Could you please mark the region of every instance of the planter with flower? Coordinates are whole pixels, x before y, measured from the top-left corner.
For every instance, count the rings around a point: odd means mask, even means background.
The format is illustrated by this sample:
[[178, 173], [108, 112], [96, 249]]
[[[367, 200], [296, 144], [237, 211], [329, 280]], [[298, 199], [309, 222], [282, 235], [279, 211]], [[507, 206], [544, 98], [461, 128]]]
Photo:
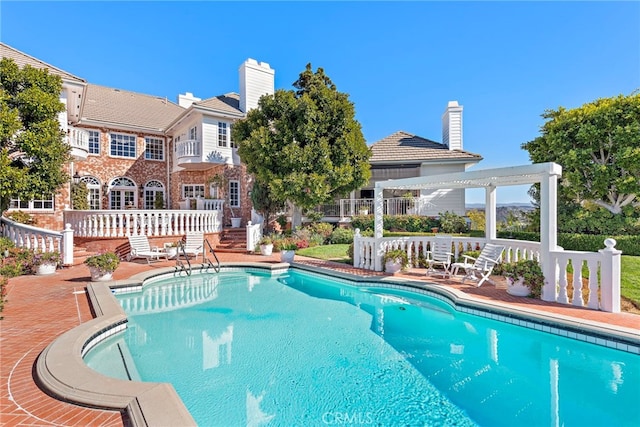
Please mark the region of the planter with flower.
[[502, 275], [507, 279], [507, 292], [512, 295], [517, 296], [530, 296], [536, 298], [540, 298], [545, 279], [539, 262], [535, 260], [522, 259], [516, 262], [504, 264], [502, 267]]
[[40, 252], [33, 255], [32, 261], [34, 270], [36, 275], [50, 275], [56, 272], [57, 267], [61, 260], [60, 252], [56, 251], [48, 251], [44, 252]]
[[395, 273], [401, 270], [408, 268], [409, 263], [408, 256], [406, 250], [400, 249], [394, 249], [386, 252], [383, 257], [383, 263], [385, 267], [385, 271], [389, 273]]
[[278, 247], [280, 251], [281, 255], [280, 257], [282, 262], [286, 262], [290, 263], [293, 262], [295, 255], [295, 251], [298, 247], [295, 239], [291, 238], [285, 238], [279, 242]]
[[260, 240], [258, 244], [259, 244], [261, 254], [265, 256], [269, 256], [272, 255], [273, 247], [274, 247], [273, 240], [270, 236], [266, 235], [264, 235]]
[[175, 241], [177, 242], [172, 242], [164, 243], [164, 250], [167, 254], [168, 259], [172, 259], [176, 257], [178, 253], [178, 249], [180, 242]]
[[84, 262], [89, 268], [91, 275], [91, 281], [105, 281], [112, 280], [113, 273], [119, 265], [120, 261], [117, 255], [113, 252], [106, 252], [104, 253], [88, 257]]

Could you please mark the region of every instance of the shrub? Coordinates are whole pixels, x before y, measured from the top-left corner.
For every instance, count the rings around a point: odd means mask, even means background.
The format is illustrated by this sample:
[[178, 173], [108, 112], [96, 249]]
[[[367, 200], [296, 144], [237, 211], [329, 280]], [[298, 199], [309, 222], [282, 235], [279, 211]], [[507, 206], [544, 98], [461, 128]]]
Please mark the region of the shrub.
[[16, 222], [28, 225], [37, 225], [37, 220], [29, 214], [19, 210], [17, 211], [12, 211], [5, 215], [6, 217], [15, 222]]
[[467, 220], [463, 217], [452, 212], [448, 211], [444, 213], [440, 213], [440, 231], [446, 233], [464, 233], [468, 231]]
[[[4, 308], [4, 306], [6, 299], [6, 288], [8, 284], [8, 278], [0, 275], [0, 312], [2, 312]], [[2, 319], [1, 316], [0, 319]]]
[[538, 298], [541, 296], [542, 288], [544, 285], [544, 276], [539, 262], [535, 260], [523, 259], [516, 262], [504, 264], [502, 267], [502, 275], [516, 283], [521, 277], [523, 280], [523, 285], [528, 287], [531, 291], [531, 297]]
[[0, 237], [0, 256], [4, 256], [5, 252], [6, 250], [8, 256], [8, 250], [15, 247], [15, 245], [12, 240], [7, 237]]
[[402, 269], [406, 269], [409, 265], [409, 261], [408, 256], [406, 250], [400, 249], [395, 249], [386, 251], [383, 257], [383, 264], [385, 264], [389, 261], [396, 262], [400, 262], [402, 266]]
[[107, 252], [89, 257], [83, 262], [89, 267], [93, 267], [99, 269], [103, 273], [114, 272], [119, 265], [120, 261], [117, 255], [113, 252]]
[[321, 244], [327, 241], [331, 235], [334, 229], [333, 225], [329, 223], [321, 223], [317, 223], [311, 224], [309, 228], [311, 229], [313, 233], [322, 236], [323, 240]]
[[339, 227], [334, 229], [329, 239], [332, 244], [344, 244], [353, 243], [354, 233], [352, 229]]

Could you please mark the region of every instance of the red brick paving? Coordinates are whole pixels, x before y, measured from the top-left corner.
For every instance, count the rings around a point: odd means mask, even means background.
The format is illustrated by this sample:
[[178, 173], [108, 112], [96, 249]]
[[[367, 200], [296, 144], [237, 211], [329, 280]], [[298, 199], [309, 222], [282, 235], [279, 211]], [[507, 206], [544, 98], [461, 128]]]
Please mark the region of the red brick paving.
[[[123, 417], [119, 412], [91, 409], [62, 402], [48, 396], [39, 389], [33, 380], [32, 371], [36, 359], [40, 352], [60, 334], [92, 318], [88, 300], [83, 292], [85, 284], [89, 281], [89, 271], [84, 265], [57, 271], [53, 276], [23, 276], [9, 280], [7, 300], [0, 325], [0, 426], [123, 426]], [[628, 313], [613, 314], [524, 298], [510, 296], [503, 290], [488, 284], [478, 288], [469, 284], [461, 284], [459, 280], [444, 280], [434, 277], [426, 278], [424, 270], [414, 269], [399, 275], [406, 278], [442, 283], [464, 292], [468, 295], [482, 300], [499, 301], [517, 307], [522, 307], [640, 330], [640, 316]], [[116, 280], [127, 278], [136, 273], [175, 264], [171, 261], [148, 265], [144, 263], [123, 262], [113, 276]], [[321, 268], [330, 268], [348, 273], [370, 276], [379, 276], [385, 274], [359, 270], [344, 264], [307, 259], [298, 256], [295, 261]], [[269, 257], [229, 253], [218, 253], [221, 262], [247, 261], [274, 262], [279, 261], [279, 253]]]

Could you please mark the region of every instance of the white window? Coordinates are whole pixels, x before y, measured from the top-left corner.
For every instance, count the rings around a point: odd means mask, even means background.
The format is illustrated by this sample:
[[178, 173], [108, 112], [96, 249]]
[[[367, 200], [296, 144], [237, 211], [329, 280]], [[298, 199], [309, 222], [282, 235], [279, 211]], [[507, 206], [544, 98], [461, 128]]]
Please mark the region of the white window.
[[88, 201], [90, 210], [97, 210], [101, 209], [101, 196], [100, 183], [98, 179], [94, 177], [90, 176], [85, 176], [80, 179], [80, 181], [86, 184], [88, 191]]
[[183, 184], [182, 189], [182, 199], [191, 198], [204, 197], [204, 188], [205, 188], [204, 184]]
[[98, 131], [89, 131], [89, 154], [94, 154], [99, 155], [100, 153], [100, 132]]
[[110, 136], [110, 155], [112, 156], [132, 158], [136, 158], [136, 137], [132, 135], [119, 134], [112, 133]]
[[[144, 209], [162, 209], [165, 205], [165, 195], [164, 186], [161, 182], [154, 180], [147, 182], [144, 188]], [[156, 206], [156, 200], [158, 200], [158, 206]], [[160, 201], [162, 201], [162, 206], [160, 206]]]
[[192, 140], [197, 140], [197, 127], [193, 127], [189, 129], [189, 139]]
[[131, 208], [135, 208], [137, 200], [136, 197], [136, 184], [131, 179], [124, 177], [114, 179], [109, 187], [109, 208], [113, 210], [117, 210]]
[[9, 205], [9, 209], [41, 210], [53, 210], [54, 206], [54, 199], [52, 194], [49, 198], [41, 197], [40, 199], [24, 200], [17, 198], [10, 199]]
[[227, 131], [228, 131], [227, 127], [227, 123], [222, 122], [218, 122], [218, 146], [223, 147], [227, 147], [228, 137]]
[[164, 160], [164, 143], [163, 139], [157, 138], [145, 137], [145, 159], [152, 160]]
[[231, 207], [240, 207], [240, 182], [235, 180], [231, 180], [230, 182], [229, 180], [229, 202]]

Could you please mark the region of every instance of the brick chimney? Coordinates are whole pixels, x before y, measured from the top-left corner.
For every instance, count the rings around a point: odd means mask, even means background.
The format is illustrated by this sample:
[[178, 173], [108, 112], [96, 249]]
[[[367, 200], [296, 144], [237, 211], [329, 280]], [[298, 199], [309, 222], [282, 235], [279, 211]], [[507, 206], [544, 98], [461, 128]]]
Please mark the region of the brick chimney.
[[458, 105], [458, 101], [449, 101], [446, 109], [442, 117], [442, 139], [444, 144], [448, 146], [449, 150], [463, 150], [462, 125], [462, 113], [463, 107]]
[[274, 93], [274, 79], [275, 71], [271, 69], [268, 63], [262, 62], [258, 63], [256, 60], [249, 58], [239, 67], [240, 95], [240, 109], [245, 113], [252, 109], [257, 107], [259, 98], [263, 95], [268, 94], [270, 95]]

